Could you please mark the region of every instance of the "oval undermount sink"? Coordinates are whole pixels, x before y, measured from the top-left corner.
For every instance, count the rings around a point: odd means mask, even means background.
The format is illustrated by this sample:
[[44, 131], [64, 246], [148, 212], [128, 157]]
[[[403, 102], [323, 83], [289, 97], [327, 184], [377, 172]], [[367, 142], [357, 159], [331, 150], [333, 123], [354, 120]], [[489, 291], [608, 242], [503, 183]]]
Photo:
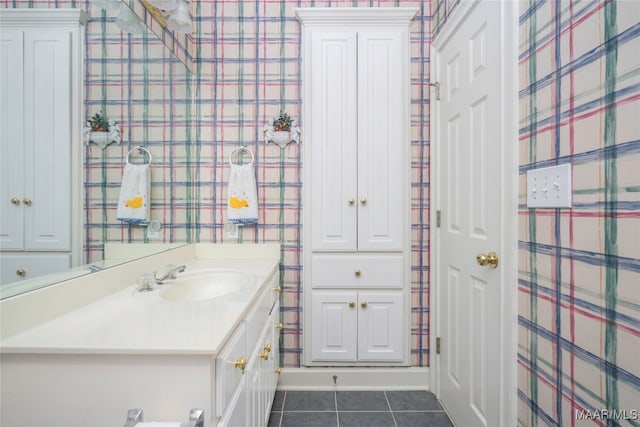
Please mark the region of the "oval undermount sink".
[[168, 282], [160, 287], [160, 297], [166, 300], [177, 301], [200, 301], [214, 298], [229, 294], [243, 289], [249, 280], [249, 276], [241, 271], [217, 269], [205, 269], [180, 274], [177, 279]]

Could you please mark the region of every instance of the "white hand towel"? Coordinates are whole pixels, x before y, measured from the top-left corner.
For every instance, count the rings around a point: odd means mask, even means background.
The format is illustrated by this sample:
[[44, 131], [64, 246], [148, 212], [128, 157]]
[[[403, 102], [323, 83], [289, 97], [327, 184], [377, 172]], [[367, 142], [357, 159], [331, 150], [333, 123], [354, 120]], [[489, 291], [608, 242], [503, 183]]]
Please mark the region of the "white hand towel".
[[243, 165], [231, 164], [231, 169], [228, 190], [228, 221], [237, 224], [252, 224], [258, 222], [257, 191], [253, 163]]
[[119, 199], [117, 209], [117, 219], [128, 223], [145, 225], [149, 222], [150, 214], [150, 187], [151, 181], [149, 164], [137, 164], [127, 163], [124, 169]]

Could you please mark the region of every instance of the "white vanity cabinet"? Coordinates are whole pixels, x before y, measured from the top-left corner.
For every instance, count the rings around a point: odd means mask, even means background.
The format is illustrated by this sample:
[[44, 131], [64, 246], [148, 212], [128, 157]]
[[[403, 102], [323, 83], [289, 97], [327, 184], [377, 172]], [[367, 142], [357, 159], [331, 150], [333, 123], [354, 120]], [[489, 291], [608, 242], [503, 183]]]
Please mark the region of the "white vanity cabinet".
[[305, 364], [310, 365], [356, 364], [377, 365], [407, 365], [409, 355], [410, 233], [410, 191], [409, 24], [418, 9], [412, 8], [301, 8], [296, 11], [303, 25], [303, 48], [304, 180], [304, 273], [306, 330], [312, 332], [305, 334]]
[[2, 284], [68, 268], [79, 249], [80, 233], [72, 229], [80, 218], [78, 175], [81, 141], [83, 25], [88, 16], [79, 9], [4, 9], [0, 14], [0, 94], [0, 172], [0, 246], [2, 262]]
[[258, 427], [267, 425], [279, 375], [279, 341], [280, 337], [279, 318], [279, 289], [277, 274], [262, 293], [251, 311], [236, 330], [216, 360], [216, 415], [221, 418], [217, 426], [239, 427], [250, 426]]

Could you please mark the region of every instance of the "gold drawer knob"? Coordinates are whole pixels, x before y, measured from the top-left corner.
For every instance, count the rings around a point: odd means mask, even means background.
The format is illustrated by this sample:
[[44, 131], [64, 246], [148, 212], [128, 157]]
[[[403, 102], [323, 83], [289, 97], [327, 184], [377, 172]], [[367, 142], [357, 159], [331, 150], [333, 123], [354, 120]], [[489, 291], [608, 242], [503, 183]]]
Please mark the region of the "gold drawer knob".
[[365, 206], [367, 203], [367, 199], [363, 197], [362, 199], [361, 197], [360, 203], [361, 201], [361, 205]]
[[279, 286], [274, 287], [273, 289], [276, 293], [280, 293], [281, 291], [281, 287]]
[[356, 269], [354, 273], [356, 277], [360, 277], [362, 273], [361, 274], [361, 270], [358, 269], [357, 271]]
[[11, 198], [10, 203], [13, 205], [19, 205], [20, 203], [20, 199], [13, 197], [15, 198]]
[[274, 372], [277, 374], [281, 374], [281, 369], [282, 368], [278, 367], [276, 368], [275, 368]]
[[348, 201], [349, 205], [353, 206], [355, 203], [355, 199], [353, 198], [352, 198], [348, 199]]
[[16, 270], [16, 275], [20, 276], [21, 277], [27, 276], [26, 275], [26, 270], [21, 268]]
[[264, 350], [264, 351], [258, 354], [258, 357], [263, 359], [264, 360], [268, 360], [269, 358], [269, 352], [266, 350]]
[[27, 206], [30, 206], [32, 203], [31, 199], [26, 198], [23, 200], [23, 204]]
[[270, 352], [272, 349], [272, 347], [270, 343], [268, 343], [264, 345], [263, 348], [265, 351]]
[[348, 304], [350, 308], [356, 307], [355, 306], [355, 301], [349, 301]]
[[361, 307], [363, 308], [367, 308], [368, 304], [366, 301], [362, 301], [364, 302], [361, 302]]
[[244, 373], [246, 366], [246, 362], [247, 364], [246, 356], [245, 358], [244, 356], [239, 359], [234, 361], [234, 364], [236, 368], [240, 369], [242, 373]]
[[283, 327], [283, 323], [279, 323], [276, 325], [277, 329], [282, 330], [284, 326]]

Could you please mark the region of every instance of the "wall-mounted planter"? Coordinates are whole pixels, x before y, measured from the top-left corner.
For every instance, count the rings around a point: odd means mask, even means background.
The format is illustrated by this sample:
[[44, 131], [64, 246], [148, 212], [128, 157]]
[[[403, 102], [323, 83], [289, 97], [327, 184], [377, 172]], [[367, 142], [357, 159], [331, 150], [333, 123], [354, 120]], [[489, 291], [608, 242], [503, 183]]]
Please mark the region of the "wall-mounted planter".
[[108, 144], [114, 143], [120, 144], [121, 140], [120, 130], [120, 126], [113, 121], [109, 121], [109, 131], [92, 131], [89, 121], [84, 129], [84, 141], [87, 146], [92, 142], [98, 145], [104, 150]]
[[273, 125], [266, 125], [264, 129], [265, 140], [265, 144], [274, 143], [280, 146], [280, 148], [285, 148], [289, 143], [294, 142], [299, 145], [300, 141], [300, 131], [299, 127], [291, 127], [291, 131], [275, 131]]

